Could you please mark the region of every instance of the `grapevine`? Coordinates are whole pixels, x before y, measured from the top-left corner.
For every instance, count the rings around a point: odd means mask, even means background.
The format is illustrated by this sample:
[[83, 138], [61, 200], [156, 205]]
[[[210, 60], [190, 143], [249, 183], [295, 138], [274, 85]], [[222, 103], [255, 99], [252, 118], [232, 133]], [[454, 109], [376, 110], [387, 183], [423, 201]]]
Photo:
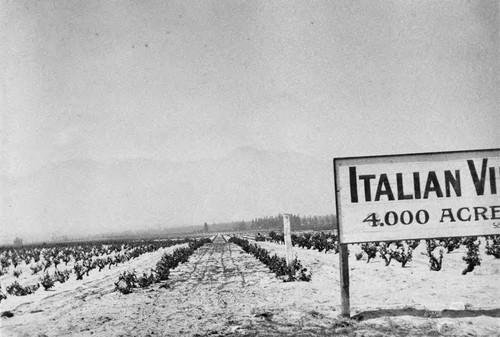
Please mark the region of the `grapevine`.
[[470, 237], [465, 240], [465, 243], [467, 248], [467, 252], [466, 256], [463, 257], [463, 260], [467, 263], [467, 267], [462, 271], [462, 275], [466, 275], [468, 273], [473, 271], [475, 267], [481, 265], [481, 259], [478, 254], [479, 250], [480, 241], [475, 237]]
[[500, 235], [496, 235], [494, 236], [487, 236], [486, 239], [486, 253], [487, 255], [491, 255], [498, 259], [500, 259]]
[[429, 258], [430, 268], [430, 270], [434, 271], [438, 271], [441, 270], [442, 266], [443, 254], [443, 250], [444, 250], [438, 240], [426, 240], [426, 246], [427, 254]]
[[41, 278], [40, 277], [40, 282], [42, 286], [43, 286], [46, 291], [54, 286], [54, 281], [52, 277], [47, 273]]
[[369, 263], [371, 259], [375, 258], [378, 250], [378, 245], [377, 243], [369, 242], [368, 243], [364, 243], [361, 245], [361, 249], [367, 254], [367, 263]]

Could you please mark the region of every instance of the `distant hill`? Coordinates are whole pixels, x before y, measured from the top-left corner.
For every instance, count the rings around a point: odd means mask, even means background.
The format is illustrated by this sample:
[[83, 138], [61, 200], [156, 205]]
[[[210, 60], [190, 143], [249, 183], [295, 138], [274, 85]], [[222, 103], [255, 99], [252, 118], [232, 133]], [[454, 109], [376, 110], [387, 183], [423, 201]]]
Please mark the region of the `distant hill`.
[[262, 151], [249, 147], [237, 149], [222, 158], [181, 163], [146, 159], [114, 160], [105, 161], [73, 160], [50, 164], [29, 175], [10, 179], [2, 177], [1, 229], [11, 236], [54, 234], [81, 234], [200, 224], [207, 222], [233, 221], [286, 212], [298, 214], [333, 214], [334, 204], [333, 172], [331, 160], [323, 161], [296, 153]]

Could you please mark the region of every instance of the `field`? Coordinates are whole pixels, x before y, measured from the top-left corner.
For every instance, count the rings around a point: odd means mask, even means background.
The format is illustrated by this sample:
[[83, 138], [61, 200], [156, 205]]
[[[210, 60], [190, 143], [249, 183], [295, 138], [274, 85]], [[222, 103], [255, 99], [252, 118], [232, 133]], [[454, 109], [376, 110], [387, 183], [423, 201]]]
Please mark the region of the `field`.
[[[465, 246], [444, 254], [441, 271], [431, 271], [423, 242], [413, 251], [413, 259], [403, 268], [395, 262], [387, 266], [379, 256], [367, 263], [365, 255], [359, 261], [355, 256], [362, 248], [351, 244], [349, 260], [351, 283], [351, 319], [339, 318], [340, 308], [338, 254], [331, 250], [326, 253], [294, 246], [294, 253], [303, 266], [313, 273], [311, 281], [284, 282], [263, 263], [234, 243], [229, 242], [230, 235], [211, 235], [213, 242], [204, 244], [193, 252], [188, 261], [170, 270], [168, 280], [154, 283], [146, 288], [136, 287], [128, 295], [117, 291], [115, 284], [123, 272], [135, 270], [138, 275], [156, 268], [157, 263], [165, 253], [171, 254], [178, 248], [187, 247], [189, 243], [181, 243], [144, 253], [135, 258], [99, 270], [93, 269], [79, 281], [73, 272], [65, 283], [57, 283], [47, 291], [42, 288], [27, 296], [9, 296], [0, 302], [0, 333], [2, 337], [15, 336], [283, 336], [494, 336], [500, 336], [500, 260], [484, 253], [484, 241], [480, 247], [481, 265], [463, 276]], [[39, 282], [42, 272], [33, 276], [28, 264], [21, 262], [17, 268], [23, 272], [15, 278], [12, 266], [0, 279], [3, 292], [16, 279], [21, 285]], [[285, 246], [275, 242], [249, 240], [271, 253], [285, 256]], [[71, 260], [67, 265], [59, 264], [58, 270], [74, 268], [75, 261]], [[47, 270], [49, 274], [56, 272], [51, 265]]]

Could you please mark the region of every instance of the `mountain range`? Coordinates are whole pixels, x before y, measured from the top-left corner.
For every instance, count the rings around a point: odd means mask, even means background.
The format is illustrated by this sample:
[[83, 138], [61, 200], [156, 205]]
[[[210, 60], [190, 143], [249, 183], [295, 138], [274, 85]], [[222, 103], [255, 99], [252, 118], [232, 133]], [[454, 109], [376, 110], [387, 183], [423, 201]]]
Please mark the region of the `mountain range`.
[[222, 157], [180, 163], [160, 160], [138, 158], [132, 159], [113, 159], [102, 161], [83, 159], [56, 162], [48, 164], [26, 176], [10, 177], [2, 176], [1, 227], [9, 241], [13, 236], [34, 238], [50, 235], [79, 235], [128, 230], [142, 230], [150, 228], [175, 227], [215, 222], [244, 220], [286, 212], [305, 215], [335, 213], [332, 161], [319, 159], [296, 153], [263, 151], [248, 147], [235, 150]]

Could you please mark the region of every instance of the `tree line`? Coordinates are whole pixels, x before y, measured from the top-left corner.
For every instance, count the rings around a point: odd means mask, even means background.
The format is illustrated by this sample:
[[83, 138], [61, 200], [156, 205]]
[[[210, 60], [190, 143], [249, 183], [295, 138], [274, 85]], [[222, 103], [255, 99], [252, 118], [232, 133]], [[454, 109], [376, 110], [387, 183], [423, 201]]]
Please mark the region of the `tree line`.
[[[278, 214], [280, 215], [260, 217], [247, 221], [241, 221], [225, 222], [209, 224], [209, 231], [233, 231], [256, 230], [266, 231], [275, 229], [279, 230], [283, 230], [283, 214]], [[290, 225], [292, 230], [304, 230], [308, 229], [329, 230], [336, 228], [336, 216], [333, 214], [324, 215], [304, 216], [293, 214], [290, 217]]]

